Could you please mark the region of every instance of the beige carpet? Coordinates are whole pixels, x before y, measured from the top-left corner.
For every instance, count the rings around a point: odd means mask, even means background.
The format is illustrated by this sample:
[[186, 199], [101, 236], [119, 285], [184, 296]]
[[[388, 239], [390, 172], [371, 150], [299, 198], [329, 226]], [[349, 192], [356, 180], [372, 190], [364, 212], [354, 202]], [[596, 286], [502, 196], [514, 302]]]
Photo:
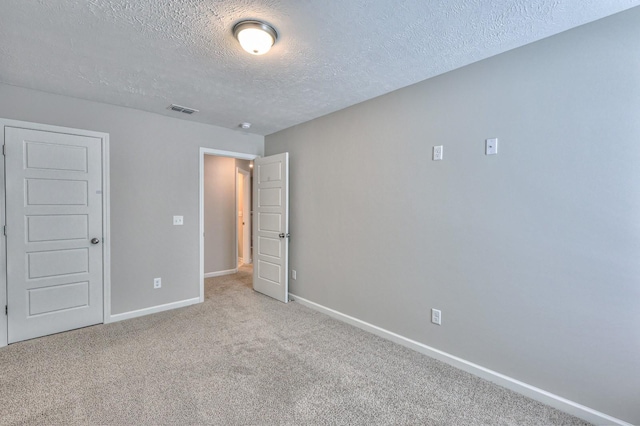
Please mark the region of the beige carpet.
[[294, 302], [286, 305], [253, 292], [250, 285], [250, 269], [244, 268], [239, 274], [206, 280], [206, 302], [194, 306], [112, 324], [96, 326], [16, 344], [0, 350], [0, 424], [7, 425], [95, 424], [100, 425], [411, 425], [575, 425], [584, 423], [575, 418], [429, 358], [308, 309]]

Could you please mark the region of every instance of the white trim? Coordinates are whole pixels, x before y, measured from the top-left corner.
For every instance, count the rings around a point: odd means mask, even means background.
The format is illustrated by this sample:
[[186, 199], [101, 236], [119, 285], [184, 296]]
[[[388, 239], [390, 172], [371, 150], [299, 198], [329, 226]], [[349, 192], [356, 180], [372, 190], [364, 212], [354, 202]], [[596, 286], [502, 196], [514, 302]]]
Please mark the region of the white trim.
[[575, 416], [594, 424], [612, 424], [624, 426], [632, 426], [631, 424], [557, 395], [471, 362], [405, 337], [371, 324], [289, 293], [290, 299], [310, 308], [366, 331], [446, 363], [474, 375], [490, 381], [511, 390]]
[[[103, 323], [110, 323], [111, 301], [111, 277], [110, 236], [110, 177], [109, 154], [109, 134], [107, 133], [36, 123], [0, 118], [0, 145], [4, 145], [5, 126], [28, 129], [93, 137], [101, 139], [102, 171], [102, 181], [103, 201], [102, 205], [103, 225], [102, 233], [103, 249]], [[2, 240], [0, 244], [0, 266], [3, 270], [0, 274], [0, 307], [7, 304], [6, 296], [7, 292], [6, 271], [6, 237], [0, 232]], [[6, 225], [5, 196], [4, 161], [4, 157], [0, 166], [0, 213], [2, 217], [0, 225]], [[8, 345], [8, 318], [3, 313], [0, 317], [0, 347]]]
[[200, 303], [200, 298], [193, 298], [181, 301], [169, 303], [152, 307], [131, 311], [119, 314], [111, 315], [111, 322], [116, 322], [148, 315], [165, 311], [184, 307]]
[[218, 277], [237, 273], [239, 269], [235, 268], [237, 269], [232, 269], [219, 271], [206, 273], [204, 274], [204, 278]]
[[227, 157], [245, 160], [254, 160], [261, 156], [257, 154], [253, 154], [237, 152], [227, 151], [215, 149], [200, 147], [200, 153], [202, 154], [218, 156]]
[[[234, 256], [238, 257], [238, 266], [245, 263], [245, 258], [239, 256], [239, 240], [238, 236], [239, 230], [239, 211], [238, 207], [239, 201], [239, 187], [238, 183], [240, 174], [243, 174], [243, 204], [245, 207], [242, 220], [246, 224], [244, 213], [245, 214], [247, 210], [246, 206], [250, 205], [250, 200], [248, 192], [250, 176], [250, 172], [239, 167], [236, 167], [235, 180], [235, 251]], [[246, 229], [252, 229], [251, 224], [248, 226], [243, 226], [243, 256], [247, 246], [250, 245], [250, 230], [248, 233]]]
[[[245, 224], [244, 227], [244, 236], [243, 255], [245, 264], [251, 264], [251, 253], [252, 225], [251, 221], [252, 219], [251, 180], [251, 170], [249, 170], [245, 176], [243, 192], [244, 194], [244, 214], [243, 220]], [[249, 217], [246, 217], [247, 213]]]
[[[0, 277], [0, 308], [7, 305], [7, 282], [6, 278], [7, 274], [6, 259], [7, 255], [6, 250], [6, 237], [3, 232], [0, 232], [1, 243], [0, 244], [0, 266], [1, 270]], [[0, 161], [0, 215], [2, 215], [0, 223], [0, 228], [6, 225], [5, 194], [5, 175], [4, 168], [5, 166], [4, 155], [2, 155], [2, 161]], [[0, 347], [8, 346], [8, 316], [0, 311]], [[4, 146], [5, 140], [5, 133], [4, 128], [7, 123], [5, 120], [0, 120], [0, 150]]]
[[234, 185], [234, 216], [234, 244], [232, 250], [232, 258], [236, 258], [236, 267], [240, 268], [241, 260], [238, 255], [239, 250], [239, 246], [238, 231], [239, 233], [238, 224], [238, 172], [239, 168], [235, 166]]
[[103, 322], [107, 323], [111, 322], [111, 261], [110, 252], [111, 248], [110, 239], [110, 161], [109, 138], [109, 134], [105, 134], [103, 141], [103, 149], [102, 151], [103, 159], [103, 235], [102, 239], [103, 245]]
[[204, 302], [204, 228], [204, 155], [211, 155], [227, 157], [248, 160], [254, 160], [260, 156], [256, 154], [254, 154], [226, 151], [208, 148], [200, 147], [199, 154], [199, 237], [200, 243], [199, 247], [200, 255], [199, 265], [200, 283], [200, 287], [199, 298], [200, 302]]

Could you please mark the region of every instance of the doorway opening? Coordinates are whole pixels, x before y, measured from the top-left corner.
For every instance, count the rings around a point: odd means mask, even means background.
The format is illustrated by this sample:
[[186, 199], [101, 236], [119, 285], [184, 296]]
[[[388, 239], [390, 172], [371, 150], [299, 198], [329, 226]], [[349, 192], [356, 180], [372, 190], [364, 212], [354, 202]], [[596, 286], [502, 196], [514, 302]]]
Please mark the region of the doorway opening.
[[247, 265], [252, 262], [251, 245], [251, 176], [252, 163], [259, 155], [200, 148], [199, 168], [200, 172], [199, 182], [200, 190], [199, 206], [200, 240], [200, 302], [204, 301], [204, 282], [205, 278], [237, 273], [241, 263]]

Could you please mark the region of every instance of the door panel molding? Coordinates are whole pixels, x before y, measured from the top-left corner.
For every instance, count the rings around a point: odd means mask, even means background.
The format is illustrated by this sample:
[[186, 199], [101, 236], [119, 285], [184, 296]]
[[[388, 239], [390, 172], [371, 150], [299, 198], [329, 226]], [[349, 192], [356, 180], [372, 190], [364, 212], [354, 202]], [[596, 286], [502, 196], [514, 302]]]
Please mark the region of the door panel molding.
[[[109, 134], [105, 133], [16, 120], [0, 118], [0, 145], [5, 146], [5, 128], [9, 127], [28, 130], [42, 131], [55, 133], [90, 137], [100, 139], [102, 163], [102, 241], [103, 249], [102, 256], [103, 270], [102, 274], [103, 284], [103, 323], [111, 322], [111, 285], [110, 262], [110, 195]], [[0, 246], [0, 310], [3, 310], [7, 303], [7, 266], [6, 237], [3, 232], [0, 232], [1, 241]], [[3, 156], [0, 162], [0, 226], [6, 226], [6, 201], [5, 163]], [[55, 167], [60, 174], [62, 181], [65, 172], [81, 169], [82, 165], [78, 161], [79, 157], [71, 153], [69, 157], [55, 159], [60, 163]], [[0, 347], [7, 345], [8, 335], [8, 317], [0, 311]], [[38, 167], [40, 159], [48, 153], [37, 150], [41, 148], [33, 144], [33, 149], [30, 166]]]

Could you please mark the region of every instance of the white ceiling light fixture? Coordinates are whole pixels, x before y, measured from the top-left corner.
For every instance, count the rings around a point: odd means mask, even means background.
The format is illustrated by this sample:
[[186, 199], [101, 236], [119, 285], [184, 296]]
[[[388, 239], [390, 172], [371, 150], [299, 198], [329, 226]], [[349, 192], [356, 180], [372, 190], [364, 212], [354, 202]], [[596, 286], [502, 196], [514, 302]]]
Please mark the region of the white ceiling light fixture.
[[236, 38], [245, 51], [254, 55], [263, 55], [269, 51], [276, 41], [278, 36], [276, 30], [268, 24], [261, 21], [251, 20], [246, 20], [237, 23], [233, 29], [233, 33]]

